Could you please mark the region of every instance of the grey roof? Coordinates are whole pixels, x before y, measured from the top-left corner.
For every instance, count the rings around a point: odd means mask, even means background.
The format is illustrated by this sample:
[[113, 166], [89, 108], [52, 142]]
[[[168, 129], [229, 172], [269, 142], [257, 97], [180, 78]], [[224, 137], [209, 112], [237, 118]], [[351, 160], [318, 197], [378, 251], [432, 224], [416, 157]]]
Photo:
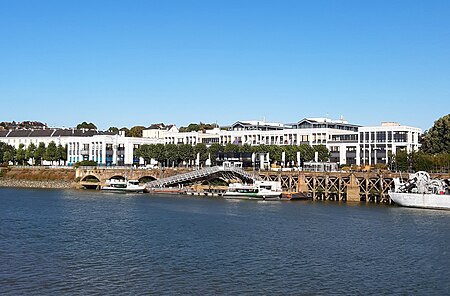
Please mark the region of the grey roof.
[[151, 124], [147, 129], [151, 129], [164, 130], [168, 130], [174, 126], [173, 124], [166, 125], [163, 123], [159, 123], [155, 124]]
[[0, 131], [0, 137], [6, 137], [10, 138], [15, 137], [66, 137], [70, 136], [81, 137], [90, 137], [96, 135], [116, 135], [112, 132], [108, 132], [93, 130], [67, 129], [40, 129], [36, 130], [24, 129], [17, 130], [8, 130]]
[[28, 137], [31, 132], [31, 130], [11, 130], [11, 132], [6, 136], [11, 137]]
[[53, 134], [54, 130], [52, 129], [44, 129], [42, 130], [32, 130], [31, 135], [30, 133], [29, 137], [49, 137]]

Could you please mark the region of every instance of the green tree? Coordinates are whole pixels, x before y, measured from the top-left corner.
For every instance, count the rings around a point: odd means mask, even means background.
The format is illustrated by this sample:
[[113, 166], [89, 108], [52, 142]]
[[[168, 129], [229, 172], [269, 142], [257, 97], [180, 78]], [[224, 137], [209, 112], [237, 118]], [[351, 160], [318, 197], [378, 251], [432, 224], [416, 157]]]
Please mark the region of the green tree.
[[166, 159], [166, 152], [164, 144], [155, 144], [153, 150], [153, 156], [152, 158], [156, 160], [162, 165], [163, 163]]
[[119, 133], [119, 129], [116, 127], [111, 127], [107, 130], [110, 132], [115, 133], [113, 134], [118, 134]]
[[3, 160], [4, 154], [7, 149], [7, 148], [9, 145], [3, 142], [0, 142], [0, 162], [1, 162], [5, 161]]
[[210, 155], [211, 159], [212, 162], [215, 163], [218, 157], [219, 153], [224, 151], [224, 147], [221, 145], [217, 143], [214, 143], [213, 145], [212, 143], [208, 149], [208, 154]]
[[393, 155], [394, 168], [396, 171], [400, 171], [405, 172], [409, 170], [409, 162], [408, 155], [406, 151], [407, 150], [398, 150], [395, 155]]
[[303, 144], [299, 145], [298, 151], [300, 151], [300, 154], [301, 162], [310, 161], [312, 161], [314, 158], [314, 149], [310, 146], [306, 144]]
[[0, 143], [0, 162], [4, 163], [8, 163], [10, 161], [14, 161], [14, 159], [16, 152], [14, 147], [8, 144], [1, 142]]
[[136, 156], [141, 157], [144, 159], [145, 163], [150, 163], [151, 159], [154, 158], [154, 144], [144, 144], [139, 147], [136, 152]]
[[433, 127], [423, 135], [422, 139], [422, 143], [421, 150], [425, 152], [434, 154], [443, 152], [450, 153], [450, 114], [448, 114], [439, 119], [435, 122]]
[[270, 149], [268, 148], [270, 147], [264, 144], [260, 144], [262, 145], [255, 146], [253, 147], [253, 151], [257, 153], [268, 153]]
[[47, 147], [44, 155], [44, 159], [53, 163], [53, 162], [58, 160], [59, 159], [58, 150], [55, 142], [53, 141], [51, 141]]
[[14, 155], [11, 150], [6, 150], [3, 155], [3, 162], [8, 163], [11, 161], [12, 163], [14, 160]]
[[180, 144], [178, 147], [178, 156], [180, 161], [184, 161], [187, 163], [194, 159], [194, 151], [192, 146], [188, 144]]
[[282, 160], [282, 149], [284, 149], [280, 146], [274, 145], [268, 145], [267, 148], [268, 148], [269, 156], [271, 162], [275, 162], [280, 163]]
[[25, 156], [26, 160], [30, 160], [31, 158], [31, 163], [34, 164], [34, 156], [36, 149], [36, 147], [34, 143], [30, 143], [27, 148], [26, 151]]
[[283, 151], [285, 152], [286, 156], [286, 161], [287, 163], [296, 162], [297, 160], [297, 151], [299, 151], [299, 146], [293, 145], [286, 145], [288, 146], [283, 146]]
[[419, 152], [415, 154], [415, 160], [412, 167], [414, 171], [431, 171], [433, 168], [433, 158], [432, 156], [421, 151], [419, 151]]
[[178, 146], [175, 144], [169, 144], [165, 145], [165, 153], [166, 157], [169, 162], [169, 166], [171, 163], [173, 167], [178, 161]]
[[314, 151], [314, 152], [318, 152], [318, 157], [319, 161], [324, 162], [329, 160], [331, 156], [331, 154], [327, 147], [324, 145], [317, 145], [313, 147]]
[[23, 165], [24, 164], [26, 151], [25, 150], [25, 145], [21, 143], [16, 151], [16, 160], [19, 165]]
[[225, 145], [224, 150], [225, 153], [235, 153], [239, 152], [239, 146], [235, 144], [229, 143]]
[[128, 128], [124, 127], [123, 127], [118, 131], [124, 131], [125, 132], [125, 136], [128, 137], [130, 136], [130, 130]]
[[65, 163], [67, 160], [67, 148], [62, 146], [60, 143], [57, 148], [57, 159], [59, 162], [62, 161]]
[[208, 151], [207, 146], [203, 143], [199, 143], [194, 146], [194, 153], [196, 158], [198, 152], [199, 154], [200, 152], [200, 162], [205, 162], [208, 158]]
[[210, 130], [215, 128], [219, 126], [218, 125], [214, 123], [212, 124], [207, 124], [200, 122], [200, 124], [192, 123], [190, 124], [186, 127], [180, 127], [179, 131], [182, 132], [203, 131], [206, 130]]
[[135, 126], [131, 128], [129, 132], [129, 136], [134, 137], [142, 137], [143, 133], [142, 131], [146, 128], [143, 126]]
[[45, 154], [46, 150], [46, 148], [45, 143], [41, 142], [38, 145], [38, 146], [35, 151], [34, 156], [35, 162], [37, 165], [41, 165], [42, 164], [42, 160]]
[[76, 128], [78, 129], [82, 129], [95, 130], [97, 129], [96, 125], [92, 123], [88, 123], [85, 121], [83, 122], [79, 124], [78, 124]]
[[254, 152], [254, 151], [253, 147], [248, 144], [245, 144], [239, 147], [239, 152], [244, 153], [250, 153]]

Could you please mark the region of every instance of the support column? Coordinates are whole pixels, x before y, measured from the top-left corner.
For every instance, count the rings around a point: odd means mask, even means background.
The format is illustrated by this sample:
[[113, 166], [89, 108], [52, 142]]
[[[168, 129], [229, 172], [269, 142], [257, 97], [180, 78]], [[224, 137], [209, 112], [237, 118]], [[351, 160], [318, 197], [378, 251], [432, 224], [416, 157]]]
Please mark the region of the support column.
[[304, 174], [303, 173], [298, 176], [297, 191], [299, 192], [308, 193], [308, 187], [306, 182], [306, 178]]
[[359, 188], [357, 180], [354, 174], [351, 174], [350, 177], [350, 181], [348, 185], [347, 186], [346, 192], [347, 194], [347, 201], [350, 202], [360, 202], [360, 188]]
[[112, 163], [113, 165], [117, 165], [117, 145], [115, 142], [112, 147], [113, 148], [113, 152]]
[[101, 144], [102, 146], [102, 150], [101, 148], [102, 152], [101, 156], [102, 160], [101, 163], [102, 165], [106, 165], [106, 143], [104, 140]]

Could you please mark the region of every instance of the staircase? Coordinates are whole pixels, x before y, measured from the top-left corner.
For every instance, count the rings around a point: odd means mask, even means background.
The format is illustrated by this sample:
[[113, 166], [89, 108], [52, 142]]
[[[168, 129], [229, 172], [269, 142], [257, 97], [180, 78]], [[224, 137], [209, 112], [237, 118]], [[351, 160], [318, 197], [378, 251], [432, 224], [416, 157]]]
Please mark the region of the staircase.
[[194, 181], [198, 180], [205, 179], [210, 176], [216, 174], [231, 173], [235, 175], [238, 175], [241, 179], [246, 180], [257, 181], [262, 179], [260, 177], [251, 173], [247, 172], [241, 168], [237, 167], [231, 167], [216, 166], [205, 168], [190, 172], [156, 180], [145, 184], [146, 188], [164, 187], [172, 185], [180, 184], [185, 182]]

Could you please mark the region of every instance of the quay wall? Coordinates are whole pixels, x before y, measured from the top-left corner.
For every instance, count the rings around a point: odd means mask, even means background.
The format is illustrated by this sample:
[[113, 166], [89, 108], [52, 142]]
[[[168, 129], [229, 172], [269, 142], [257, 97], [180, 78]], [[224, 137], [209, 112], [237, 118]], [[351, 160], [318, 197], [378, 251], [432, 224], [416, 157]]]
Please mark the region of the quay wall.
[[[277, 181], [281, 182], [283, 189], [288, 192], [300, 192], [307, 193], [312, 199], [327, 200], [341, 200], [358, 202], [362, 201], [385, 202], [390, 202], [388, 191], [394, 188], [394, 178], [399, 178], [405, 181], [409, 178], [409, 174], [401, 173], [393, 173], [388, 171], [372, 172], [269, 172], [259, 173], [263, 179], [269, 181]], [[431, 174], [431, 178], [447, 179], [450, 178], [450, 174]]]
[[[315, 200], [321, 200], [352, 201], [357, 202], [361, 201], [390, 202], [388, 193], [394, 186], [393, 178], [407, 179], [409, 174], [404, 173], [400, 174], [387, 171], [371, 172], [305, 172], [293, 171], [289, 172], [275, 171], [267, 171], [263, 172], [253, 171], [264, 180], [281, 182], [284, 192], [300, 192], [307, 193], [309, 197]], [[111, 177], [118, 176], [139, 180], [158, 179], [183, 173], [190, 170], [185, 169], [171, 168], [147, 170], [131, 168], [110, 168], [84, 167], [76, 169], [72, 168], [18, 167], [10, 167], [8, 168], [0, 168], [0, 187], [58, 188], [78, 188], [85, 186], [92, 188], [98, 188]], [[450, 173], [444, 174], [431, 174], [431, 178], [450, 179]], [[193, 185], [201, 185], [202, 180]]]
[[9, 167], [0, 169], [0, 187], [34, 188], [45, 188], [60, 189], [77, 188], [77, 185], [75, 177], [75, 170], [71, 169], [48, 168], [44, 167], [22, 168]]

